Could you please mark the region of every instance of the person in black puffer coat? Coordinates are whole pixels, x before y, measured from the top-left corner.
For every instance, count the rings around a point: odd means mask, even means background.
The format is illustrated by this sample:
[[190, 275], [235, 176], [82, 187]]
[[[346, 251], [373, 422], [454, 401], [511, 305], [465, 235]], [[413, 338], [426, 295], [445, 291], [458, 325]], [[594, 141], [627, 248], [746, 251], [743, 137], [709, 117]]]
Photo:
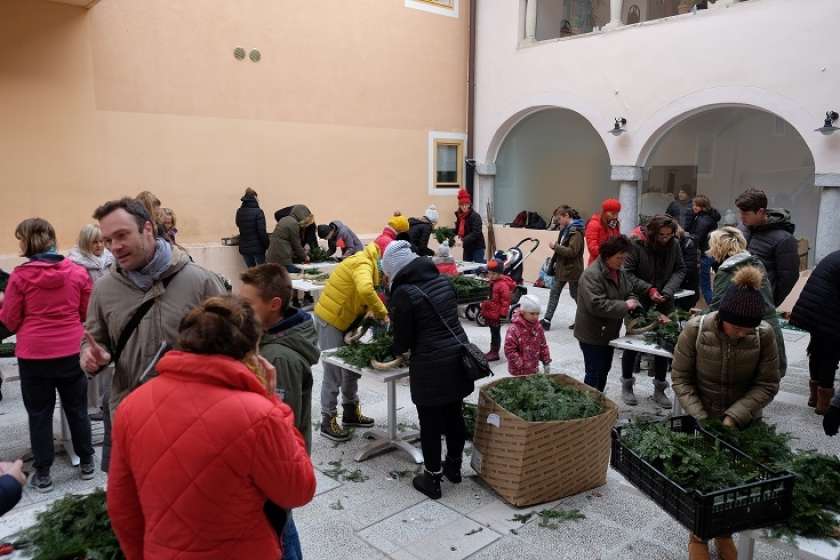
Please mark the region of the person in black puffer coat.
[[[408, 241], [393, 241], [383, 255], [382, 266], [391, 286], [390, 308], [394, 340], [393, 350], [396, 356], [411, 351], [409, 371], [411, 397], [418, 411], [425, 470], [413, 479], [413, 485], [417, 490], [434, 499], [441, 498], [440, 480], [444, 476], [453, 483], [461, 482], [461, 466], [466, 434], [462, 410], [464, 398], [474, 390], [474, 383], [467, 377], [462, 365], [462, 345], [468, 341], [457, 314], [456, 294], [450, 281], [439, 273], [431, 259], [418, 256], [412, 252]], [[446, 435], [446, 459], [441, 466], [441, 435]]]
[[675, 300], [675, 306], [680, 310], [688, 311], [696, 305], [699, 299], [699, 263], [700, 255], [696, 244], [693, 238], [682, 228], [678, 226], [676, 234], [682, 253], [686, 271], [684, 280], [680, 288], [693, 291], [694, 295]]
[[717, 229], [721, 218], [720, 214], [716, 209], [712, 208], [710, 200], [706, 195], [699, 195], [694, 198], [692, 206], [693, 214], [686, 229], [693, 239], [699, 253], [699, 287], [707, 304], [711, 303], [714, 295], [711, 279], [711, 271], [716, 261], [706, 254], [709, 247], [709, 237], [711, 232]]
[[481, 216], [472, 209], [471, 195], [463, 189], [458, 192], [459, 209], [456, 213], [455, 229], [458, 243], [463, 246], [463, 260], [469, 262], [485, 263], [485, 257], [484, 253], [486, 248], [483, 232]]
[[791, 291], [799, 278], [800, 261], [798, 251], [798, 243], [794, 237], [795, 225], [790, 220], [790, 211], [786, 209], [768, 209], [766, 193], [757, 189], [749, 189], [736, 198], [735, 205], [739, 208], [742, 225], [741, 230], [748, 243], [747, 251], [763, 260], [773, 292], [775, 307], [780, 306]]
[[425, 215], [419, 218], [409, 218], [409, 224], [408, 239], [412, 246], [412, 250], [420, 256], [434, 256], [436, 252], [429, 248], [429, 240], [435, 226], [438, 222], [439, 214], [435, 205], [431, 205], [425, 210]]
[[248, 268], [265, 263], [265, 256], [269, 243], [264, 212], [259, 206], [257, 193], [252, 188], [247, 188], [241, 199], [242, 203], [236, 214], [236, 224], [239, 230], [239, 250]]
[[[801, 294], [792, 311], [790, 319], [791, 324], [810, 333], [811, 337], [808, 347], [810, 378], [810, 391], [809, 406], [814, 407], [819, 415], [829, 413], [829, 406], [840, 408], [840, 395], [833, 401], [835, 373], [840, 362], [840, 344], [837, 337], [840, 332], [840, 251], [835, 251], [822, 259], [812, 272]], [[832, 414], [840, 414], [839, 410]]]

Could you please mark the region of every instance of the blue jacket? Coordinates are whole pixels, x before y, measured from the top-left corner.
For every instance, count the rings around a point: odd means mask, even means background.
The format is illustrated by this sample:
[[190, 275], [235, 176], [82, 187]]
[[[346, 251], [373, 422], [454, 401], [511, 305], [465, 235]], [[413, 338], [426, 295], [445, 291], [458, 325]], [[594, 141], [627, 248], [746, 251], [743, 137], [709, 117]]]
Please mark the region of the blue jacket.
[[0, 517], [11, 510], [20, 500], [22, 496], [22, 486], [15, 478], [7, 474], [0, 477]]

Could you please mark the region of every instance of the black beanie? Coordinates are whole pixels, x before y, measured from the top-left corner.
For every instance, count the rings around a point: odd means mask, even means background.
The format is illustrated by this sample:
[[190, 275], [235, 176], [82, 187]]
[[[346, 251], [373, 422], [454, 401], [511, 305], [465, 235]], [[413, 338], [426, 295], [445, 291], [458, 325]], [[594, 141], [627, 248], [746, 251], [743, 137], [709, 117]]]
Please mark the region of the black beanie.
[[331, 227], [327, 224], [317, 225], [317, 234], [320, 239], [327, 239], [330, 233]]
[[763, 275], [759, 269], [753, 266], [745, 266], [736, 272], [732, 283], [723, 296], [718, 315], [721, 320], [742, 327], [753, 328], [758, 327], [765, 313], [765, 301], [760, 291]]

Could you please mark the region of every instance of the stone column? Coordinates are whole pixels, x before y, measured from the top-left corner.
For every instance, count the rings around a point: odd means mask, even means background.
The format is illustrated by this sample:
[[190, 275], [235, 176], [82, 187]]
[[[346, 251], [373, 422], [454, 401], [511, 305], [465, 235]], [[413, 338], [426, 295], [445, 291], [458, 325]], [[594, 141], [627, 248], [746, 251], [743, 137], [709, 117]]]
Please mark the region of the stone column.
[[525, 42], [531, 43], [536, 42], [537, 10], [537, 4], [538, 0], [526, 0], [525, 29]]
[[642, 168], [634, 166], [612, 166], [611, 173], [611, 180], [619, 182], [619, 193], [618, 197], [622, 207], [619, 216], [621, 233], [628, 234], [638, 225], [639, 205], [639, 185], [642, 175]]
[[604, 29], [613, 29], [618, 27], [622, 25], [621, 16], [623, 0], [610, 0], [610, 20], [604, 27]]
[[816, 187], [822, 187], [818, 216], [817, 231], [814, 253], [816, 263], [832, 252], [840, 249], [840, 208], [840, 173], [816, 174], [815, 181]]
[[495, 177], [496, 171], [495, 164], [490, 164], [476, 164], [476, 171], [477, 179], [474, 184], [476, 187], [474, 201], [474, 209], [480, 213], [484, 222], [486, 213], [487, 203], [493, 201]]

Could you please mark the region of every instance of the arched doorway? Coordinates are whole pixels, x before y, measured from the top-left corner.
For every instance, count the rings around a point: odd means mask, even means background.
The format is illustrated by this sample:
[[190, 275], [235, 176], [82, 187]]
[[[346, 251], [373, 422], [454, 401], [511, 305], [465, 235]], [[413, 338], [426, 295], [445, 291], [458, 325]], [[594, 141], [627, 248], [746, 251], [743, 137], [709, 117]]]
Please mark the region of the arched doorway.
[[588, 120], [575, 111], [558, 108], [547, 108], [530, 115], [514, 126], [504, 139], [495, 161], [496, 173], [493, 190], [495, 220], [501, 223], [508, 223], [522, 210], [536, 211], [548, 222], [554, 209], [561, 204], [567, 204], [577, 209], [586, 217], [598, 208], [602, 199], [615, 196], [616, 186], [610, 179], [610, 158], [603, 141]]
[[673, 125], [656, 143], [644, 165], [640, 211], [642, 215], [664, 211], [676, 191], [687, 187], [692, 194], [701, 193], [710, 197], [714, 206], [725, 216], [727, 208], [737, 217], [734, 199], [749, 187], [760, 188], [767, 193], [770, 206], [789, 209], [796, 227], [795, 237], [808, 239], [812, 252], [814, 247], [820, 194], [815, 185], [815, 167], [812, 153], [800, 135], [788, 122], [772, 113], [752, 107], [740, 106], [722, 107], [718, 106], [698, 113]]

